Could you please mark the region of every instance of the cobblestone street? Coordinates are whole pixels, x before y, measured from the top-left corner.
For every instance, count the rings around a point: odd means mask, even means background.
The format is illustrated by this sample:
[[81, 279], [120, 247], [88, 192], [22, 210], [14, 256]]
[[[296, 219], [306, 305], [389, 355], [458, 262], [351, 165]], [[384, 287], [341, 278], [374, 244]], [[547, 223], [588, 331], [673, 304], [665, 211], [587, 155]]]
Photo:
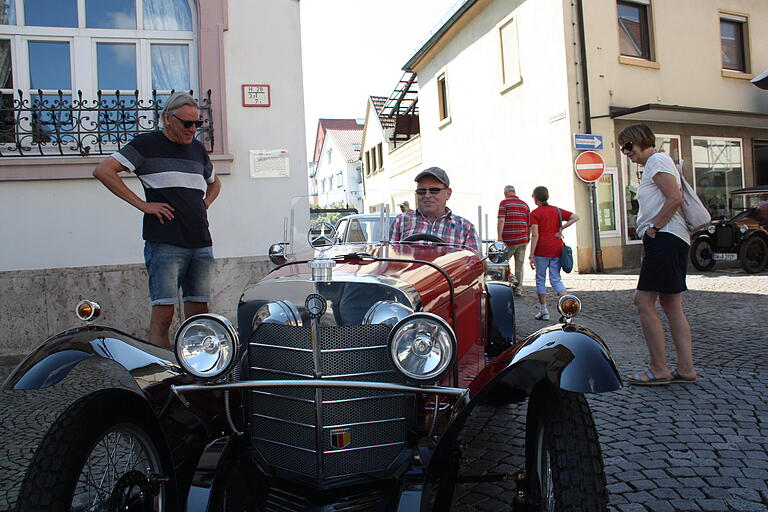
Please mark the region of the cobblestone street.
[[[616, 392], [588, 397], [601, 439], [610, 495], [610, 512], [737, 511], [768, 511], [768, 406], [765, 399], [768, 386], [765, 315], [768, 304], [768, 274], [746, 275], [736, 267], [688, 276], [689, 291], [685, 296], [685, 309], [694, 331], [694, 354], [699, 374], [698, 383], [651, 387], [627, 386]], [[648, 359], [632, 299], [637, 272], [596, 275], [565, 275], [564, 282], [583, 301], [583, 312], [577, 320], [602, 336], [611, 349], [623, 376], [643, 369]], [[524, 406], [480, 407], [470, 420], [464, 471], [473, 474], [511, 472], [522, 462]], [[455, 511], [508, 510], [514, 483], [459, 485]], [[14, 486], [23, 479], [25, 461], [35, 452], [28, 442], [22, 450], [3, 434], [3, 448], [0, 452], [0, 512], [15, 501]], [[3, 408], [32, 400], [39, 406], [24, 416], [12, 419], [14, 426], [32, 433], [34, 424], [45, 424], [58, 414], [59, 404], [47, 402], [45, 391], [0, 394]], [[516, 305], [519, 336], [526, 336], [546, 324], [533, 319], [535, 299], [532, 276], [526, 276], [525, 296]], [[3, 366], [3, 377], [11, 368]]]
[[[699, 376], [698, 383], [648, 387], [626, 386], [617, 392], [588, 396], [600, 435], [610, 495], [611, 512], [738, 511], [768, 511], [768, 405], [766, 401], [768, 336], [764, 320], [768, 301], [768, 274], [747, 275], [736, 267], [689, 275], [684, 304], [693, 331], [694, 356]], [[647, 353], [632, 300], [637, 277], [636, 272], [598, 275], [565, 275], [564, 282], [583, 301], [583, 312], [577, 320], [600, 334], [610, 347], [623, 377], [646, 368]], [[525, 411], [511, 407], [503, 414], [492, 415], [488, 410], [478, 410], [474, 418], [477, 443], [470, 443], [469, 461], [486, 460], [468, 472], [503, 472], [519, 453], [524, 433], [519, 415]], [[458, 510], [504, 510], [502, 502], [510, 497], [512, 484], [500, 487], [485, 483], [461, 488]], [[534, 319], [536, 299], [532, 276], [526, 276], [524, 299], [516, 304], [518, 335], [535, 331], [544, 323]], [[487, 460], [495, 455], [499, 465], [489, 467]], [[674, 361], [674, 350], [668, 337], [668, 348]], [[517, 434], [510, 442], [506, 436]]]

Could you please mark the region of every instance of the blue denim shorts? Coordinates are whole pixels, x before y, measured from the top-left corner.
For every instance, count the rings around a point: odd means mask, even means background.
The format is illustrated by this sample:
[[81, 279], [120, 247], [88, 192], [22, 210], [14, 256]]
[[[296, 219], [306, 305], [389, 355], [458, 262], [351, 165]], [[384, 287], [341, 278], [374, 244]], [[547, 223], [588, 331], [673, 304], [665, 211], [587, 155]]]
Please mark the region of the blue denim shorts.
[[194, 248], [186, 248], [173, 245], [146, 241], [144, 251], [145, 262], [148, 274], [149, 290], [152, 306], [163, 305], [175, 305], [178, 300], [178, 291], [181, 287], [183, 300], [187, 302], [195, 302], [208, 303], [210, 299], [210, 286], [214, 265], [212, 247]]

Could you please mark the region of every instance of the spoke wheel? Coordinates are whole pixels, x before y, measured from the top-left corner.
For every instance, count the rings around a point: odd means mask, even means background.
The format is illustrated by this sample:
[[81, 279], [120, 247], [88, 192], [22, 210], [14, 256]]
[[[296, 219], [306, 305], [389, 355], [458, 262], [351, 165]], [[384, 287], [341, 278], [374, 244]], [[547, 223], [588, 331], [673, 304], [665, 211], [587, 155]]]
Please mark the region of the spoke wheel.
[[161, 459], [153, 440], [144, 428], [129, 417], [129, 412], [99, 415], [87, 402], [69, 408], [51, 426], [36, 452], [20, 491], [18, 511], [49, 510], [80, 512], [166, 512], [166, 491], [163, 484]]
[[690, 250], [690, 258], [693, 265], [698, 271], [706, 271], [710, 270], [714, 267], [715, 262], [712, 258], [712, 246], [709, 238], [699, 237], [692, 244]]
[[607, 510], [607, 490], [600, 445], [591, 412], [583, 394], [562, 391], [547, 384], [538, 386], [531, 395], [526, 423], [526, 473], [528, 481], [528, 501], [536, 512], [574, 512], [586, 510], [601, 512]]
[[758, 273], [765, 269], [768, 264], [768, 245], [764, 239], [759, 236], [752, 236], [743, 243], [739, 251], [739, 259], [743, 270], [747, 273]]

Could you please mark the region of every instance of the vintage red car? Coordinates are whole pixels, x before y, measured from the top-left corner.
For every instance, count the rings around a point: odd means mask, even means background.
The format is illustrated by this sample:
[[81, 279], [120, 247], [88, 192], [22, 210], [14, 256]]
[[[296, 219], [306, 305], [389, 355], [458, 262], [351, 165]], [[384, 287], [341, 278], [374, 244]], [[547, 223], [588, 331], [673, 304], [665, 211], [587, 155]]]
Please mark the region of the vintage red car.
[[[513, 292], [507, 283], [486, 280], [486, 258], [469, 250], [447, 246], [430, 235], [398, 243], [333, 245], [287, 260], [284, 245], [272, 246], [271, 257], [281, 265], [241, 295], [235, 328], [227, 318], [209, 313], [185, 320], [176, 335], [174, 354], [109, 327], [87, 325], [55, 335], [26, 359], [4, 384], [7, 391], [49, 388], [71, 404], [50, 428], [37, 450], [19, 491], [18, 510], [388, 510], [448, 510], [457, 481], [463, 425], [477, 404], [518, 403], [527, 416], [526, 463], [505, 476], [517, 480], [517, 492], [509, 505], [512, 510], [562, 511], [607, 510], [607, 493], [598, 436], [584, 394], [616, 390], [622, 383], [608, 349], [597, 334], [571, 321], [582, 305], [574, 295], [560, 299], [561, 321], [516, 342]], [[98, 307], [86, 300], [79, 307], [81, 318], [92, 319]], [[494, 244], [488, 254], [497, 264], [503, 262], [503, 244]]]

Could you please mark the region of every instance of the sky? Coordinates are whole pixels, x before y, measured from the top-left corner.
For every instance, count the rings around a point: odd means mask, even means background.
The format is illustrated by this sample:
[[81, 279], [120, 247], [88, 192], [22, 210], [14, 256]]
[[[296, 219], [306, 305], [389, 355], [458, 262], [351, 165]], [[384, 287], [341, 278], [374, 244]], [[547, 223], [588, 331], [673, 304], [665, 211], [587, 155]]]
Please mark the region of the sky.
[[389, 96], [402, 75], [402, 67], [458, 0], [301, 0], [300, 5], [307, 150], [309, 161], [314, 148], [314, 139], [319, 118], [364, 118], [367, 99], [370, 95]]

